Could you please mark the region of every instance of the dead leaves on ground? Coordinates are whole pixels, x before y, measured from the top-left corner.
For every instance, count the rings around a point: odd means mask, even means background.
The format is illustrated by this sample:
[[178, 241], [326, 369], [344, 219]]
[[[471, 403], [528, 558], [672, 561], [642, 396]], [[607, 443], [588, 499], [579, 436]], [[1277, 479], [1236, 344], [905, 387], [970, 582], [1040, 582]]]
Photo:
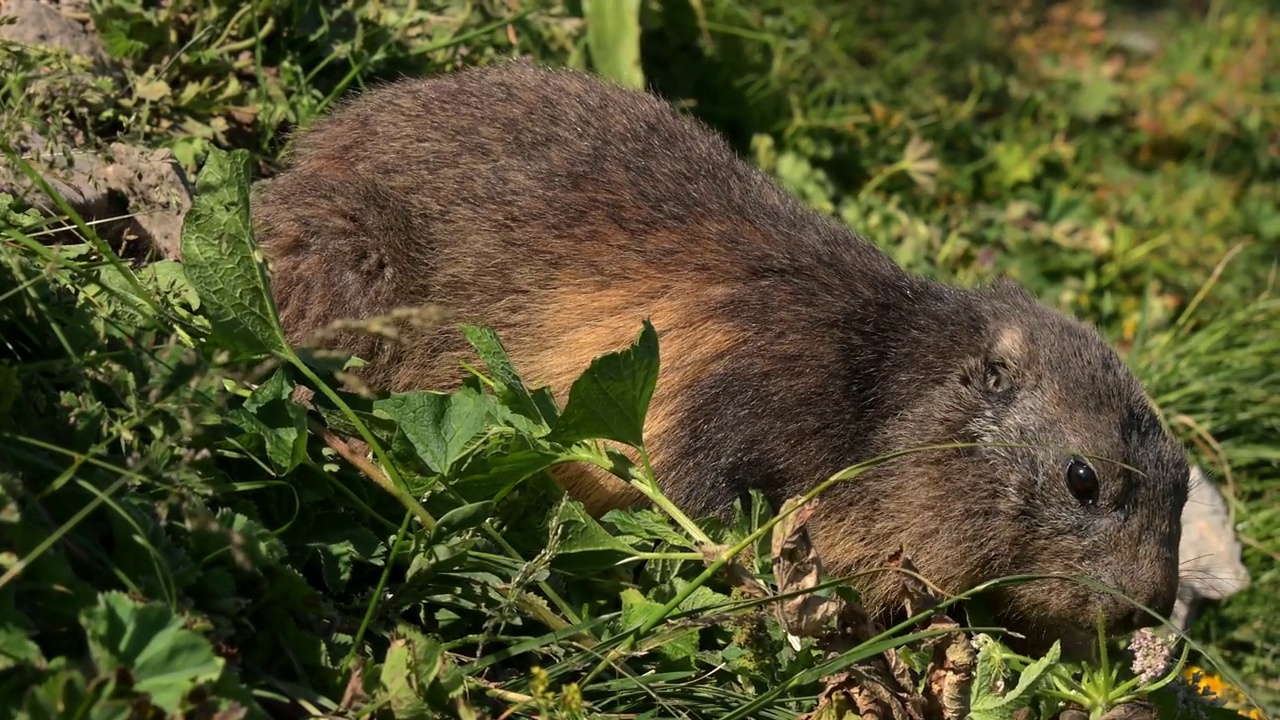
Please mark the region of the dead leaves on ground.
[[[817, 708], [800, 720], [834, 720], [853, 713], [866, 720], [959, 720], [967, 715], [969, 692], [978, 655], [957, 622], [942, 613], [935, 613], [922, 623], [921, 630], [954, 630], [924, 641], [923, 647], [931, 652], [929, 665], [918, 678], [898, 651], [892, 648], [824, 678]], [[794, 639], [812, 638], [826, 658], [833, 658], [869, 640], [884, 630], [859, 603], [846, 600], [838, 594], [822, 595], [814, 591], [821, 582], [822, 561], [810, 540], [806, 525], [816, 505], [808, 503], [791, 512], [802, 500], [793, 497], [784, 504], [780, 514], [786, 516], [773, 527], [771, 558], [777, 592], [773, 592], [736, 559], [726, 564], [726, 577], [747, 596], [778, 598], [769, 605], [778, 621]], [[936, 607], [942, 598], [914, 575], [915, 569], [901, 550], [886, 559], [887, 566], [902, 571], [902, 602], [910, 614]], [[703, 552], [710, 563], [724, 548], [708, 547]]]

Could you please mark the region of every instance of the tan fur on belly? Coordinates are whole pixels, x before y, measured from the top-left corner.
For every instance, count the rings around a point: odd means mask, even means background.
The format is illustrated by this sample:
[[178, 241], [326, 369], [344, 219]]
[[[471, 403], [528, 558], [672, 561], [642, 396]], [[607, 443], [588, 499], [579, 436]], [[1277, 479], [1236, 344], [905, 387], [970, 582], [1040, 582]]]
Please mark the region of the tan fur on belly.
[[[570, 289], [546, 295], [536, 322], [513, 349], [513, 355], [529, 386], [549, 385], [562, 405], [566, 401], [573, 382], [586, 370], [592, 358], [625, 348], [637, 338], [646, 317], [659, 335], [660, 362], [658, 379], [645, 422], [644, 437], [652, 464], [659, 465], [664, 451], [664, 436], [676, 425], [680, 398], [690, 384], [716, 368], [743, 336], [743, 331], [710, 313], [725, 292], [714, 287], [691, 294], [687, 286], [638, 288], [632, 283], [589, 291]], [[569, 493], [581, 500], [593, 516], [637, 502], [642, 496], [607, 471], [581, 463], [557, 467], [553, 472]], [[639, 454], [631, 448], [616, 447], [635, 462], [640, 462]], [[637, 302], [637, 296], [652, 298], [648, 303]]]

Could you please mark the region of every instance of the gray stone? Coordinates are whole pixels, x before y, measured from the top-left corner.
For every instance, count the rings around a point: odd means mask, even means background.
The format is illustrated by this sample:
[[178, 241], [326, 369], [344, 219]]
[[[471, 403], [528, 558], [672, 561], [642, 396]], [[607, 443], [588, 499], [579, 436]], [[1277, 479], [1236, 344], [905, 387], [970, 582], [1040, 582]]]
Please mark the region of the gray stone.
[[1179, 551], [1181, 566], [1181, 578], [1177, 602], [1171, 620], [1181, 631], [1188, 628], [1199, 605], [1206, 600], [1221, 600], [1247, 587], [1250, 583], [1249, 573], [1241, 560], [1242, 546], [1235, 534], [1232, 513], [1222, 493], [1201, 468], [1194, 466], [1191, 477], [1191, 490], [1183, 515], [1183, 533]]

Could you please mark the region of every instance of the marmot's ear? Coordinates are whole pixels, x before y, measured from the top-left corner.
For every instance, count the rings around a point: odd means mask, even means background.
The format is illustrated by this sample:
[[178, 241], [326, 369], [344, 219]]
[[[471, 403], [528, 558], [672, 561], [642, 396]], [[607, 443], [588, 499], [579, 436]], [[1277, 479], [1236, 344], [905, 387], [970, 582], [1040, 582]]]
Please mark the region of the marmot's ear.
[[1003, 396], [1024, 386], [1028, 355], [1030, 350], [1022, 330], [1015, 325], [1003, 325], [995, 328], [990, 341], [979, 356], [966, 363], [963, 377], [966, 385], [986, 395]]

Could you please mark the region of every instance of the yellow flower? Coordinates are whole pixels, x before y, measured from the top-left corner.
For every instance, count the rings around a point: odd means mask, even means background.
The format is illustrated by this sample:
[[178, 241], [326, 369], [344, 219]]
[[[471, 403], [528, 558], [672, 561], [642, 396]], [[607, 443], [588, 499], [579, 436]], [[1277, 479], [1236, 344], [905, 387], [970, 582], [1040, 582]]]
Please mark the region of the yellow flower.
[[1221, 700], [1226, 707], [1234, 710], [1240, 715], [1256, 720], [1264, 720], [1260, 709], [1249, 704], [1244, 694], [1235, 686], [1225, 681], [1222, 677], [1203, 668], [1189, 664], [1182, 671], [1184, 678], [1194, 687], [1213, 698]]

